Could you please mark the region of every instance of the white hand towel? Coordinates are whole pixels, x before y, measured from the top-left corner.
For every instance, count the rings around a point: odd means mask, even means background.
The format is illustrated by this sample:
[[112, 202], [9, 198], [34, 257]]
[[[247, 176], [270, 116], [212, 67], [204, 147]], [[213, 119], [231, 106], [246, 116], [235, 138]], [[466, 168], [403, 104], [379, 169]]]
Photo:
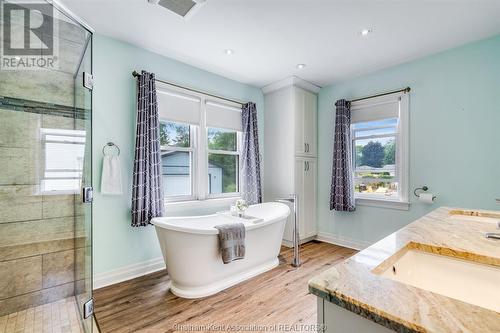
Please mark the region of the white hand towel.
[[121, 195], [122, 191], [121, 170], [119, 157], [115, 155], [104, 155], [103, 162], [102, 174], [101, 183], [101, 194], [106, 195]]

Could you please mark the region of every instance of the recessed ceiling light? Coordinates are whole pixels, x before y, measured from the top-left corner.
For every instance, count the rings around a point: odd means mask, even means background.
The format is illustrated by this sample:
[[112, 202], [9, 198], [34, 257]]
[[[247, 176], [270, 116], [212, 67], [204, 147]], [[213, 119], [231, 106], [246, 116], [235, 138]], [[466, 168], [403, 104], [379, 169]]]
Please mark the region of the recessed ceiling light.
[[224, 52], [226, 55], [230, 55], [234, 54], [234, 50], [232, 49], [225, 49]]
[[362, 29], [360, 32], [361, 37], [362, 36], [366, 36], [370, 34], [373, 30], [370, 28], [365, 28], [366, 29]]
[[306, 66], [306, 64], [297, 64], [296, 67], [298, 69], [304, 69]]

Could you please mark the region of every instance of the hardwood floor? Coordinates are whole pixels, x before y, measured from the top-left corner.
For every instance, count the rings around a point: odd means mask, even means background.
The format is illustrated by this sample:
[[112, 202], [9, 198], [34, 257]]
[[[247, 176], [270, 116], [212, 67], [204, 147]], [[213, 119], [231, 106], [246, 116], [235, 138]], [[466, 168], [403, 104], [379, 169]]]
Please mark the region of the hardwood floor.
[[276, 268], [207, 298], [193, 300], [181, 299], [168, 291], [169, 280], [165, 270], [94, 291], [95, 307], [95, 315], [102, 333], [113, 332], [178, 332], [189, 331], [194, 332], [215, 332], [222, 331], [257, 332], [274, 328], [274, 332], [285, 331], [284, 325], [296, 325], [295, 331], [310, 331], [306, 325], [316, 325], [316, 297], [308, 293], [307, 282], [311, 277], [355, 253], [357, 251], [325, 243], [311, 242], [302, 245], [301, 252], [302, 266], [296, 269], [290, 265], [292, 250], [288, 248], [282, 248], [280, 265]]

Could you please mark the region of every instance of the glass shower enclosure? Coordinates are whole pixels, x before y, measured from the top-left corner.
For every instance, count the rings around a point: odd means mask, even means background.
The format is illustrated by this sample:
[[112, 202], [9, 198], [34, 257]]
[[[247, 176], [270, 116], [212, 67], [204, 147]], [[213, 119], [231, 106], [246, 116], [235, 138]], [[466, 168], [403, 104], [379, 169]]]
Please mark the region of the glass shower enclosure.
[[0, 60], [0, 331], [4, 332], [92, 332], [92, 100], [92, 33], [62, 10], [46, 1], [12, 1], [0, 0], [1, 9]]

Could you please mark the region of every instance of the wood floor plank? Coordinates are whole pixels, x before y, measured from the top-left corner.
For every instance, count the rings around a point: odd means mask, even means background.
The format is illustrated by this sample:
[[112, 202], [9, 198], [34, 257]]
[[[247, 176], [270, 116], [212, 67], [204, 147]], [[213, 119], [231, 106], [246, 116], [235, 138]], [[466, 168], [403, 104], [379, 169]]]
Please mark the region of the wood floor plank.
[[[95, 307], [95, 315], [102, 333], [115, 332], [133, 332], [148, 333], [181, 332], [179, 324], [189, 328], [201, 328], [210, 326], [223, 327], [225, 331], [229, 325], [241, 325], [245, 328], [255, 325], [252, 330], [260, 325], [285, 325], [297, 327], [316, 324], [316, 297], [308, 293], [307, 281], [315, 275], [332, 265], [352, 255], [357, 251], [321, 242], [309, 242], [301, 246], [302, 267], [296, 268], [289, 265], [294, 252], [289, 248], [282, 248], [280, 256], [280, 265], [276, 268], [209, 297], [195, 300], [182, 299], [169, 292], [169, 279], [166, 271], [161, 271], [94, 291]], [[241, 327], [239, 332], [246, 332]]]

